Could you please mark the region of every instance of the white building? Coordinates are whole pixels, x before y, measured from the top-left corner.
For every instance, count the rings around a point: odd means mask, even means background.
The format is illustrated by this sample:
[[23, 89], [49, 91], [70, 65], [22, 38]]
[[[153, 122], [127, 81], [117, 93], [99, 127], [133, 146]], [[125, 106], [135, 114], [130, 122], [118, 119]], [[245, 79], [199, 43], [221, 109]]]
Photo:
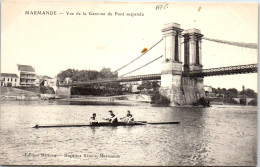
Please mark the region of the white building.
[[1, 86], [19, 86], [19, 78], [17, 74], [7, 73], [1, 73]]
[[208, 93], [212, 93], [212, 87], [210, 86], [206, 86], [205, 84], [204, 89], [204, 90], [208, 92]]
[[36, 77], [36, 73], [34, 68], [32, 66], [28, 65], [23, 65], [17, 64], [18, 70], [18, 74], [20, 81], [20, 85], [23, 86], [35, 86]]

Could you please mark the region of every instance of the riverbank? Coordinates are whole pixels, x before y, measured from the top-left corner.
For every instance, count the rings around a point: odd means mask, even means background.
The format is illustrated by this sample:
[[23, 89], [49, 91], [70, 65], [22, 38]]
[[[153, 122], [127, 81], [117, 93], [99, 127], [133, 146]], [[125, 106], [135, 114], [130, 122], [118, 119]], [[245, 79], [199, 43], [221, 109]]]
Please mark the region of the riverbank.
[[[125, 106], [146, 105], [150, 105], [154, 107], [164, 107], [162, 106], [157, 106], [153, 104], [149, 104], [151, 103], [151, 99], [150, 95], [144, 94], [128, 94], [124, 95], [108, 96], [95, 96], [85, 95], [87, 96], [81, 95], [72, 95], [71, 98], [61, 98], [54, 94], [42, 94], [35, 92], [20, 89], [11, 87], [1, 87], [1, 100], [4, 101], [23, 101], [21, 100], [29, 101], [54, 100], [61, 104], [70, 104], [75, 105], [79, 104], [84, 105], [120, 105]], [[197, 106], [191, 105], [184, 105], [182, 106], [176, 106], [174, 107], [203, 108], [202, 104]], [[220, 102], [212, 102], [209, 104], [214, 105], [240, 105], [238, 104], [231, 104]]]
[[19, 100], [17, 101], [24, 100], [28, 101], [43, 100], [52, 99], [56, 98], [56, 95], [54, 94], [42, 94], [38, 92], [30, 91], [17, 88], [9, 87], [1, 87], [1, 100], [4, 101], [13, 100], [11, 101]]
[[1, 87], [1, 100], [39, 100], [40, 98], [40, 94], [38, 94], [34, 92], [24, 90], [16, 88], [8, 87]]

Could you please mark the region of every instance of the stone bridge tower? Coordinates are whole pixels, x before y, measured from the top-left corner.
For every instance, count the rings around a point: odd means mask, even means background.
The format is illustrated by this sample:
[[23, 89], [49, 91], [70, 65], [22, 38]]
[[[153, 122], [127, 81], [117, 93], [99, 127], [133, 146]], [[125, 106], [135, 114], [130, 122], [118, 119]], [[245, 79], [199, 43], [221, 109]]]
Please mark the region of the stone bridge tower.
[[202, 35], [198, 29], [192, 29], [185, 31], [183, 35], [184, 39], [184, 67], [182, 66], [181, 57], [181, 41], [182, 33], [183, 29], [180, 28], [180, 24], [174, 23], [166, 24], [162, 30], [163, 34], [163, 38], [164, 48], [163, 46], [164, 59], [162, 63], [161, 78], [161, 85], [160, 92], [171, 100], [171, 106], [180, 105], [191, 104], [195, 102], [200, 98], [205, 96], [203, 84], [203, 78], [193, 77], [184, 76], [183, 74], [193, 70], [198, 70], [202, 69], [201, 41]]
[[163, 34], [163, 38], [164, 48], [163, 52], [164, 54], [164, 58], [162, 63], [161, 78], [161, 85], [160, 92], [171, 100], [172, 105], [181, 105], [185, 103], [182, 90], [182, 72], [181, 51], [181, 32], [184, 30], [180, 28], [180, 24], [174, 23], [168, 23], [170, 24], [166, 24], [162, 30]]
[[[203, 35], [202, 35], [200, 30], [196, 29], [192, 28], [194, 29], [185, 30], [183, 35], [184, 39], [184, 73], [187, 73], [194, 70], [201, 70], [203, 66], [202, 65], [202, 59], [201, 44]], [[191, 104], [195, 102], [201, 98], [206, 96], [205, 95], [203, 80], [203, 77], [190, 77], [186, 76], [188, 77], [183, 77], [182, 82], [183, 80], [183, 91], [185, 96], [185, 100], [187, 104]]]
[[191, 29], [184, 31], [183, 38], [184, 36], [184, 72], [187, 72], [195, 70], [201, 70], [203, 66], [202, 67], [202, 63], [201, 44], [201, 39], [203, 36], [200, 30], [196, 29], [192, 28], [194, 29]]

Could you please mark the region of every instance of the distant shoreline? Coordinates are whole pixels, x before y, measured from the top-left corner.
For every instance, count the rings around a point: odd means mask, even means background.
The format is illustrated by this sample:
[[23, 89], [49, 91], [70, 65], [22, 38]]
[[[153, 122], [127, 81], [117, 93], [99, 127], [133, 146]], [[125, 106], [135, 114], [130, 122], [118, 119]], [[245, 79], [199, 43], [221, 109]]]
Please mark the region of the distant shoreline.
[[[149, 105], [153, 107], [165, 107], [163, 106], [157, 106], [153, 104], [150, 104], [151, 100], [150, 95], [146, 94], [130, 94], [111, 96], [102, 96], [80, 95], [73, 95], [69, 98], [64, 98], [60, 97], [55, 94], [42, 94], [30, 91], [13, 88], [9, 87], [5, 87], [1, 89], [1, 101], [43, 101], [50, 100], [55, 101], [58, 103], [64, 104], [79, 105], [113, 105], [132, 106]], [[230, 103], [218, 102], [212, 102], [209, 104], [214, 105], [228, 105], [245, 106], [243, 105]], [[186, 107], [199, 108], [203, 108], [203, 106], [183, 105], [185, 106], [173, 106], [176, 107]]]

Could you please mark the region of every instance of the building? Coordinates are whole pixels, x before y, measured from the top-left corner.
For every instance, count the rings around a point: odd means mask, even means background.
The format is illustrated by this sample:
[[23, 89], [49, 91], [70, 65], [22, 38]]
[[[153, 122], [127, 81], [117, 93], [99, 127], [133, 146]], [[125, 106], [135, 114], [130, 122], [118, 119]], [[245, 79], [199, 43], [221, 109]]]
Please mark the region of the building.
[[56, 86], [57, 80], [56, 78], [44, 77], [42, 80], [42, 82], [40, 82], [40, 86], [51, 87], [52, 87]]
[[124, 91], [128, 91], [134, 93], [140, 92], [141, 91], [137, 89], [142, 83], [142, 81], [133, 81], [129, 82], [120, 82], [120, 83], [122, 86]]
[[21, 65], [19, 64], [17, 65], [18, 69], [18, 73], [20, 81], [20, 86], [35, 86], [36, 82], [36, 74], [35, 70], [32, 66], [28, 65]]
[[64, 80], [64, 84], [67, 85], [71, 83], [72, 83], [72, 79], [68, 77], [67, 76]]
[[1, 86], [7, 86], [9, 87], [14, 86], [19, 86], [19, 78], [17, 74], [7, 73], [1, 73]]
[[208, 93], [212, 93], [212, 87], [210, 86], [206, 86], [205, 84], [204, 89], [204, 90], [208, 92]]
[[[206, 86], [205, 84], [204, 88], [206, 97], [209, 98], [214, 98], [219, 97], [218, 94], [214, 93], [213, 91], [213, 87], [209, 86]], [[222, 95], [221, 96], [222, 98]]]
[[40, 80], [37, 76], [36, 78], [35, 82], [35, 86], [40, 86]]
[[44, 86], [44, 77], [41, 75], [36, 75], [35, 86]]

